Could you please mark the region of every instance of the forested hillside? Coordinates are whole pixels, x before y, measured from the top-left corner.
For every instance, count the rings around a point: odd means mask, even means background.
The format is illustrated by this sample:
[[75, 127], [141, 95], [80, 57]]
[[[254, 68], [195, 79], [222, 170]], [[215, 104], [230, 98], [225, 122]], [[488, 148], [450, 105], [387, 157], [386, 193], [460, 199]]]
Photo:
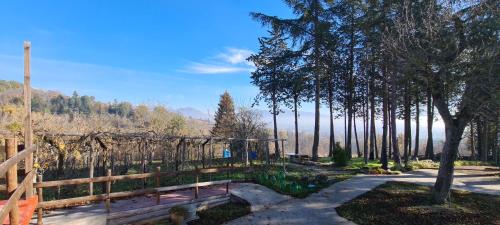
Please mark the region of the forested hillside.
[[[134, 106], [129, 102], [121, 102], [115, 101], [110, 103], [106, 103], [98, 101], [92, 96], [83, 95], [81, 96], [75, 91], [72, 96], [67, 96], [61, 93], [54, 91], [48, 91], [33, 89], [32, 104], [32, 110], [34, 113], [34, 126], [35, 132], [74, 132], [119, 131], [125, 132], [152, 131], [176, 135], [188, 134], [192, 135], [207, 134], [210, 127], [209, 123], [205, 121], [186, 118], [177, 113], [169, 111], [166, 107], [159, 105], [154, 107], [143, 105]], [[23, 109], [22, 84], [15, 81], [10, 81], [0, 80], [0, 130], [7, 130], [18, 134], [22, 128], [22, 115]]]

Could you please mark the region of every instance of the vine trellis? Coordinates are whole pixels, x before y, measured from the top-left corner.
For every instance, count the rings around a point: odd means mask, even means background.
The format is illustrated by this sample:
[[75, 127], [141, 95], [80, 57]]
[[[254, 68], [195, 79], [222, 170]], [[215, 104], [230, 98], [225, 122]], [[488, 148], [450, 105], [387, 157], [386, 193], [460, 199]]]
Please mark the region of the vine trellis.
[[[151, 165], [160, 163], [167, 170], [178, 171], [219, 166], [225, 163], [232, 163], [240, 162], [246, 165], [257, 159], [269, 164], [279, 157], [269, 154], [269, 143], [277, 141], [284, 147], [287, 139], [266, 139], [202, 136], [177, 136], [160, 134], [151, 131], [147, 132], [125, 133], [101, 132], [93, 132], [85, 134], [71, 133], [56, 133], [40, 132], [35, 135], [39, 148], [36, 154], [36, 160], [41, 172], [45, 173], [44, 177], [50, 179], [60, 179], [87, 176], [86, 168], [90, 177], [97, 175], [104, 176], [107, 169], [111, 169], [114, 174], [128, 174], [132, 168], [138, 168], [137, 173], [143, 173], [150, 172]], [[222, 150], [228, 146], [233, 156], [230, 161], [222, 159]]]

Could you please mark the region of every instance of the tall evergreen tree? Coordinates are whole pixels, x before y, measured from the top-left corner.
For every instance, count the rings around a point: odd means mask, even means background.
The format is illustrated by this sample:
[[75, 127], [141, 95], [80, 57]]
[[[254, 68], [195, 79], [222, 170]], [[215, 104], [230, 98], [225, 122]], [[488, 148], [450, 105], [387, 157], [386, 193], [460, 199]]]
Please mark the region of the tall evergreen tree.
[[[273, 133], [274, 139], [279, 139], [278, 138], [277, 115], [281, 112], [280, 105], [284, 100], [286, 84], [285, 86], [283, 81], [290, 72], [290, 65], [287, 64], [290, 51], [288, 48], [282, 30], [274, 29], [269, 32], [270, 37], [259, 38], [260, 46], [259, 52], [250, 56], [248, 60], [252, 61], [256, 67], [256, 69], [251, 75], [252, 83], [259, 88], [260, 93], [256, 97], [256, 103], [262, 100], [267, 103], [271, 113], [273, 116]], [[280, 157], [279, 141], [275, 140], [275, 156]]]
[[234, 103], [232, 98], [226, 90], [221, 96], [219, 101], [218, 108], [215, 114], [215, 123], [211, 131], [211, 135], [219, 137], [226, 137], [226, 138], [234, 136], [234, 128], [236, 121], [236, 117]]
[[324, 49], [326, 47], [330, 33], [331, 23], [329, 19], [331, 15], [329, 8], [331, 8], [331, 1], [311, 0], [285, 0], [284, 2], [290, 7], [297, 18], [291, 19], [284, 19], [259, 13], [251, 13], [252, 17], [260, 22], [264, 25], [270, 25], [280, 30], [284, 31], [292, 37], [295, 42], [300, 44], [299, 48], [304, 54], [305, 60], [312, 69], [313, 80], [315, 85], [314, 92], [315, 116], [314, 134], [312, 150], [312, 160], [317, 162], [318, 156], [320, 121], [320, 94], [321, 88], [320, 81], [325, 72]]

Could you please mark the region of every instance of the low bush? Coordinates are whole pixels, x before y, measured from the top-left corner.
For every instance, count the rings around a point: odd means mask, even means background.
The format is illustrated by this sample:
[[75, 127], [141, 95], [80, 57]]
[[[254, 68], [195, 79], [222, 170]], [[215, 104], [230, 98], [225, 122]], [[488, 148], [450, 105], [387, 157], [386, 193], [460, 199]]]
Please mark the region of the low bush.
[[411, 170], [420, 169], [435, 169], [439, 168], [439, 162], [435, 162], [431, 160], [420, 160], [416, 161], [412, 161], [408, 163], [408, 167], [409, 166]]
[[338, 167], [344, 167], [348, 165], [349, 158], [348, 157], [347, 151], [345, 151], [341, 146], [340, 148], [340, 144], [337, 142], [334, 149], [333, 158], [334, 165]]

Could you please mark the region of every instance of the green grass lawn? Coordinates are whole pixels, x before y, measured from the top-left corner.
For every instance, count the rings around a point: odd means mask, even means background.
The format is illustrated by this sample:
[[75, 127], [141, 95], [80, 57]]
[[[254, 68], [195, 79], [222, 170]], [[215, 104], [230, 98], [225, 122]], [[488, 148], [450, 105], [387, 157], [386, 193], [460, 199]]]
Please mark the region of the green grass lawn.
[[412, 225], [442, 224], [453, 225], [500, 224], [500, 197], [496, 196], [460, 191], [452, 191], [451, 196], [451, 203], [443, 205], [433, 205], [430, 198], [431, 194], [431, 187], [414, 184], [398, 182], [388, 182], [346, 203], [336, 209], [340, 216], [344, 217], [360, 225], [374, 225], [378, 224], [397, 225], [403, 224]]

